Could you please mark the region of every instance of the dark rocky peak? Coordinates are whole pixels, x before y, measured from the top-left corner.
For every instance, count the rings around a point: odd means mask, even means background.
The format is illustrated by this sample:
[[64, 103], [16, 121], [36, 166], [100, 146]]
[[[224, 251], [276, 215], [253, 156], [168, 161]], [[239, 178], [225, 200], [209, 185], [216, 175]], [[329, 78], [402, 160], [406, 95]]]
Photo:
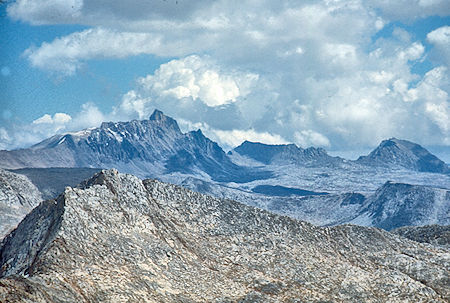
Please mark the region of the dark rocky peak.
[[169, 128], [176, 130], [179, 132], [181, 132], [177, 123], [176, 120], [168, 116], [164, 115], [164, 113], [156, 109], [155, 109], [149, 119], [152, 123]]
[[378, 147], [373, 150], [368, 156], [362, 156], [356, 161], [362, 164], [380, 166], [398, 166], [417, 171], [425, 172], [444, 173], [450, 173], [449, 166], [418, 144], [405, 140], [393, 138], [387, 140], [383, 140]]
[[268, 165], [278, 158], [282, 157], [287, 159], [304, 151], [300, 148], [293, 144], [270, 145], [257, 142], [244, 141], [241, 145], [235, 148], [234, 151], [243, 156], [246, 156], [253, 159]]
[[103, 129], [115, 128], [116, 124], [113, 122], [102, 122], [100, 128]]
[[149, 120], [158, 121], [162, 121], [167, 119], [168, 117], [164, 115], [165, 114], [161, 111], [157, 109], [155, 109], [153, 113], [151, 115], [149, 119]]
[[296, 164], [308, 164], [319, 161], [323, 164], [326, 164], [322, 161], [328, 162], [332, 162], [337, 159], [330, 156], [327, 153], [323, 148], [319, 148], [311, 147], [304, 149], [293, 144], [272, 145], [246, 141], [234, 149], [234, 152], [266, 164], [272, 164], [276, 163], [281, 164], [291, 163]]

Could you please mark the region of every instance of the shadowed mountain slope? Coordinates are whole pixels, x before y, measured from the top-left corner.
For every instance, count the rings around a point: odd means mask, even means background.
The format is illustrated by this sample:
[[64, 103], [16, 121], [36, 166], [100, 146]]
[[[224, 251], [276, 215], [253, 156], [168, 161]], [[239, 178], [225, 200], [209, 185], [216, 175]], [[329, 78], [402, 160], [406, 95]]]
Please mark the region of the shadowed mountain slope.
[[319, 164], [326, 165], [330, 163], [340, 162], [343, 159], [329, 156], [323, 148], [318, 148], [310, 147], [306, 149], [301, 148], [293, 144], [272, 145], [254, 142], [245, 141], [239, 146], [232, 150], [233, 152], [238, 154], [260, 162], [264, 164], [293, 164], [304, 165], [313, 164], [317, 165]]

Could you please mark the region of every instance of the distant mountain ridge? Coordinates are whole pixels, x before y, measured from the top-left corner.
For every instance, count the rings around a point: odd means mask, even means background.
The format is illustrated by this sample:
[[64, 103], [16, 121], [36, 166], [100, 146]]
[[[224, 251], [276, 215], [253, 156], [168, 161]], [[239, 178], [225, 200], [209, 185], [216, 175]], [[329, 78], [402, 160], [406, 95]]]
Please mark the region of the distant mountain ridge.
[[342, 159], [328, 155], [324, 148], [320, 148], [310, 147], [306, 149], [299, 147], [294, 144], [288, 144], [272, 145], [255, 142], [245, 141], [240, 145], [232, 150], [242, 156], [245, 156], [265, 164], [276, 164], [285, 163], [305, 165], [312, 163], [316, 163], [326, 164], [342, 160]]
[[[182, 133], [176, 121], [172, 118], [165, 115], [160, 110], [155, 110], [148, 120], [134, 120], [127, 122], [103, 122], [99, 128], [92, 128], [51, 137], [29, 148], [9, 151], [0, 151], [0, 167], [10, 169], [33, 167], [84, 167], [117, 168], [125, 172], [133, 173], [141, 177], [148, 177], [175, 172], [209, 176], [214, 180], [221, 182], [248, 182], [252, 180], [269, 178], [272, 174], [260, 169], [250, 169], [237, 164], [229, 156], [234, 154], [254, 160], [266, 165], [291, 164], [303, 166], [322, 167], [352, 162], [338, 157], [332, 157], [322, 148], [311, 147], [304, 149], [293, 144], [274, 145], [245, 141], [227, 155], [217, 143], [204, 136], [201, 130]], [[367, 156], [362, 156], [353, 163], [368, 166], [400, 167], [416, 171], [450, 174], [449, 166], [419, 145], [408, 141], [392, 138], [384, 141]]]
[[27, 149], [8, 151], [0, 151], [0, 167], [14, 169], [28, 167], [85, 167], [118, 168], [123, 171], [137, 174], [142, 177], [155, 176], [167, 173], [176, 172], [200, 174], [206, 174], [216, 181], [223, 181], [246, 182], [257, 178], [263, 179], [271, 174], [263, 171], [256, 171], [236, 165], [227, 156], [218, 144], [205, 137], [200, 130], [182, 133], [174, 119], [164, 115], [161, 111], [155, 110], [148, 120], [124, 122], [103, 122], [100, 127], [62, 135], [57, 135], [43, 141]]
[[390, 230], [404, 226], [416, 226], [436, 224], [445, 225], [450, 225], [450, 190], [430, 187], [390, 182], [386, 182], [383, 186], [378, 189], [375, 193], [366, 199], [357, 217], [351, 220], [344, 222], [367, 226], [373, 226], [385, 229]]
[[362, 156], [358, 158], [357, 162], [365, 165], [384, 166], [395, 165], [416, 171], [427, 172], [442, 173], [446, 174], [450, 173], [450, 169], [447, 164], [418, 144], [405, 140], [401, 140], [394, 138], [382, 141], [379, 146], [372, 151], [368, 156]]
[[[31, 167], [17, 171], [29, 176], [41, 192], [43, 198], [52, 198], [68, 185], [74, 186], [89, 174], [83, 167], [113, 168], [145, 178], [149, 177], [176, 184], [181, 184], [204, 193], [234, 200], [320, 225], [333, 225], [351, 222], [362, 225], [380, 227], [388, 230], [406, 225], [448, 224], [450, 196], [444, 192], [450, 190], [450, 175], [441, 173], [449, 169], [446, 165], [419, 145], [404, 140], [390, 139], [384, 141], [368, 156], [352, 161], [330, 156], [321, 148], [300, 148], [293, 144], [271, 145], [246, 141], [227, 154], [217, 144], [206, 137], [201, 130], [182, 133], [175, 120], [155, 110], [148, 120], [123, 122], [104, 122], [100, 127], [54, 136], [27, 149], [0, 152], [0, 167], [14, 168]], [[433, 172], [429, 173], [416, 172], [421, 169]], [[18, 223], [12, 219], [10, 226]]]

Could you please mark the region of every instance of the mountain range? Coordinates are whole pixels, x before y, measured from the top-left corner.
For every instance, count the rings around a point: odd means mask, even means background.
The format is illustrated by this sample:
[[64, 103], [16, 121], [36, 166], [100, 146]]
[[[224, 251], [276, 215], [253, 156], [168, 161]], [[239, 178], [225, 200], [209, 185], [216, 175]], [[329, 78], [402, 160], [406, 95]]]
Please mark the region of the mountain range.
[[42, 202], [0, 243], [0, 301], [7, 302], [384, 302], [446, 302], [450, 301], [448, 251], [437, 246], [424, 245], [379, 229], [348, 225], [323, 228], [231, 201], [219, 199], [155, 180], [144, 180], [112, 170], [99, 173], [76, 188], [67, 187], [57, 199]]
[[448, 229], [450, 222], [450, 175], [446, 164], [417, 144], [393, 138], [384, 141], [368, 155], [353, 161], [331, 156], [322, 148], [300, 148], [293, 144], [271, 145], [247, 141], [227, 153], [199, 130], [183, 133], [175, 120], [156, 110], [147, 121], [105, 122], [100, 127], [54, 136], [26, 149], [0, 152], [0, 240], [0, 302], [317, 302], [446, 302], [450, 300], [449, 284]]
[[[114, 166], [144, 177], [150, 174], [161, 174], [174, 172], [206, 174], [216, 181], [247, 182], [251, 180], [261, 179], [271, 175], [264, 171], [252, 172], [234, 163], [218, 144], [205, 137], [200, 130], [182, 133], [176, 121], [156, 109], [148, 120], [123, 122], [105, 122], [98, 128], [86, 129], [82, 131], [53, 136], [29, 148], [9, 151], [0, 151], [0, 167], [10, 169], [37, 167], [96, 167], [107, 168]], [[392, 138], [383, 142], [367, 156], [360, 157], [355, 163], [372, 166], [396, 166], [415, 171], [448, 174], [450, 170], [446, 164], [419, 145], [408, 141]], [[322, 166], [328, 163], [341, 163], [344, 159], [329, 156], [324, 149], [311, 147], [304, 149], [293, 144], [271, 145], [246, 141], [228, 153], [230, 155], [237, 154], [267, 164], [289, 164]]]
[[148, 120], [124, 122], [103, 122], [99, 128], [86, 129], [82, 131], [60, 135], [56, 135], [29, 148], [10, 151], [0, 151], [0, 167], [11, 169], [35, 167], [85, 167], [118, 168], [123, 171], [136, 174], [142, 177], [155, 176], [175, 172], [200, 174], [206, 174], [216, 181], [224, 181], [245, 182], [271, 175], [263, 171], [256, 171], [234, 164], [217, 144], [204, 136], [201, 130], [185, 133], [181, 132], [176, 121], [156, 109]]
[[[450, 200], [450, 176], [447, 165], [422, 147], [411, 142], [394, 138], [384, 141], [368, 155], [352, 161], [328, 155], [324, 149], [311, 147], [304, 149], [293, 144], [271, 145], [246, 141], [228, 153], [224, 152], [220, 146], [206, 137], [200, 130], [183, 133], [175, 120], [155, 109], [149, 120], [122, 122], [104, 122], [100, 127], [54, 136], [29, 148], [10, 151], [0, 151], [0, 167], [11, 170], [2, 174], [21, 174], [37, 187], [42, 199], [54, 198], [63, 191], [65, 186], [75, 186], [101, 168], [116, 168], [123, 172], [132, 173], [141, 178], [156, 178], [162, 181], [178, 184], [205, 194], [230, 199], [316, 224], [326, 226], [348, 223], [379, 227], [389, 230], [407, 225], [449, 224]], [[27, 206], [15, 203], [15, 211], [21, 212], [20, 216], [8, 216], [13, 219], [0, 222], [4, 231], [12, 229], [31, 208]], [[10, 195], [8, 185], [0, 191], [5, 196]]]

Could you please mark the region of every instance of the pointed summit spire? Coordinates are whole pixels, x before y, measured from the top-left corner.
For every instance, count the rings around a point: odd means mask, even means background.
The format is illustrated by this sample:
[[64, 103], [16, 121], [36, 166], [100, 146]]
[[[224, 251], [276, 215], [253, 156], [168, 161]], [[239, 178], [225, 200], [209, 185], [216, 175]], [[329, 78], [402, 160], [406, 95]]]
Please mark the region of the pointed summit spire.
[[177, 123], [174, 119], [170, 117], [165, 115], [161, 110], [155, 109], [151, 116], [149, 118], [150, 121], [155, 121], [157, 124], [165, 126], [169, 128], [171, 128], [177, 132], [181, 133], [181, 132]]
[[157, 109], [156, 108], [152, 114], [149, 119], [152, 120], [157, 121], [161, 121], [166, 119], [168, 117], [166, 116], [165, 116], [163, 112]]

